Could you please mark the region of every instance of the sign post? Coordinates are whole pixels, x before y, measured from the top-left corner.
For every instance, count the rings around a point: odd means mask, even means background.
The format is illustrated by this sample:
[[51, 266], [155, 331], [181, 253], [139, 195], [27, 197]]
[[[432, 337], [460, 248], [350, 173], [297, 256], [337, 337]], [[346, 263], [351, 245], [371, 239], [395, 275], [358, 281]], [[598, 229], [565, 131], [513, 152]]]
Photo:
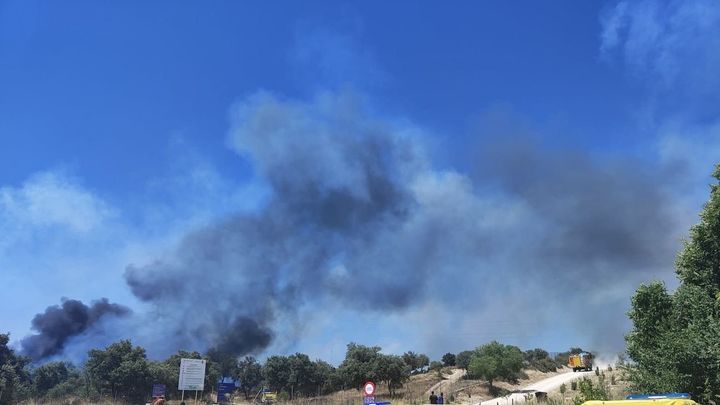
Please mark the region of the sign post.
[[197, 391], [204, 391], [204, 383], [206, 364], [206, 360], [198, 359], [191, 359], [181, 358], [180, 371], [179, 375], [178, 390], [182, 391], [181, 401], [184, 400], [184, 390], [195, 390], [195, 401], [197, 404]]
[[374, 404], [375, 402], [375, 398], [374, 396], [376, 388], [375, 384], [371, 381], [367, 381], [363, 386], [363, 404], [365, 405]]

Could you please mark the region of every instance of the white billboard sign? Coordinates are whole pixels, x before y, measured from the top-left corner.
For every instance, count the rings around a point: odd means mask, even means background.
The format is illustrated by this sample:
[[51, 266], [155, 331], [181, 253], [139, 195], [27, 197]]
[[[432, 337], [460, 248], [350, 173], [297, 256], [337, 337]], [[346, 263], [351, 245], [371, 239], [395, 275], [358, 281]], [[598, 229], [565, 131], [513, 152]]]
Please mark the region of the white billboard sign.
[[200, 391], [204, 390], [204, 380], [205, 376], [206, 360], [181, 358], [180, 370], [179, 377], [178, 390], [191, 390]]

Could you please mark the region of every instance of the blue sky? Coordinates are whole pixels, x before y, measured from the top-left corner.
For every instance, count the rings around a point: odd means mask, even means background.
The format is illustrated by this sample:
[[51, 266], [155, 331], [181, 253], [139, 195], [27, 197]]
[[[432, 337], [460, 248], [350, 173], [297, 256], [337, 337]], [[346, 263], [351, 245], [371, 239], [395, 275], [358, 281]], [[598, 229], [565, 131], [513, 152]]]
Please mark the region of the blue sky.
[[[134, 337], [158, 357], [181, 347], [161, 343], [147, 325], [173, 318], [161, 302], [143, 299], [128, 284], [128, 265], [142, 269], [146, 281], [157, 271], [199, 281], [181, 253], [196, 233], [213, 232], [235, 218], [271, 218], [274, 210], [320, 183], [320, 193], [355, 188], [364, 200], [354, 153], [379, 133], [389, 149], [386, 177], [409, 201], [411, 214], [392, 232], [358, 213], [360, 231], [337, 234], [320, 247], [334, 252], [314, 269], [297, 253], [265, 265], [291, 269], [272, 274], [274, 299], [261, 315], [275, 336], [270, 347], [257, 353], [304, 351], [337, 362], [349, 341], [380, 345], [392, 352], [421, 351], [437, 356], [497, 339], [524, 346], [559, 350], [578, 345], [610, 351], [621, 350], [629, 296], [639, 283], [659, 278], [673, 285], [672, 257], [706, 197], [709, 175], [720, 151], [719, 107], [720, 6], [711, 1], [511, 2], [221, 2], [51, 2], [0, 0], [0, 271], [7, 287], [0, 290], [0, 330], [10, 331], [16, 343], [31, 332], [31, 318], [65, 297], [89, 302], [103, 297], [134, 309], [133, 319], [106, 323], [67, 342], [67, 355], [122, 337]], [[355, 283], [357, 275], [367, 275], [373, 289], [395, 295], [408, 278], [416, 289], [395, 305], [363, 302], [337, 306], [338, 280]], [[600, 310], [600, 325], [619, 325], [605, 341], [567, 325]], [[228, 274], [265, 271], [235, 262], [204, 271], [233, 279], [237, 291], [249, 292], [248, 279]], [[210, 333], [197, 341], [176, 343], [200, 351], [219, 339], [211, 321], [197, 321]], [[560, 286], [585, 284], [592, 279], [578, 310]], [[439, 252], [426, 258], [416, 236], [439, 233], [448, 241], [429, 244]], [[282, 309], [284, 288], [313, 291], [287, 302], [290, 309]], [[164, 300], [197, 316], [192, 298]], [[231, 317], [259, 313], [233, 309], [236, 301], [217, 306]], [[418, 274], [400, 259], [434, 264]], [[547, 284], [555, 270], [563, 273], [557, 289]], [[260, 241], [241, 240], [245, 255]], [[292, 237], [286, 245], [315, 251]], [[380, 270], [386, 266], [404, 276], [397, 279]], [[626, 238], [636, 250], [619, 253]], [[150, 263], [175, 263], [159, 271]], [[308, 207], [292, 205], [286, 215]], [[312, 222], [296, 230], [317, 229]], [[650, 255], [648, 245], [664, 252]], [[318, 199], [297, 200], [312, 206]], [[364, 248], [377, 256], [358, 254]]]

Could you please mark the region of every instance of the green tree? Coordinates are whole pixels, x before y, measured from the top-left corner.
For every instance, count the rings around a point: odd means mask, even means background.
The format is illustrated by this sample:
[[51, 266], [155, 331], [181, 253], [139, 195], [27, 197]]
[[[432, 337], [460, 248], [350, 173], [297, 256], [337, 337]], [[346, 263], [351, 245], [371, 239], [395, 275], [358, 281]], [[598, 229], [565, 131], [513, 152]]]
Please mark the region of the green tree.
[[462, 351], [456, 355], [456, 365], [459, 367], [467, 370], [470, 363], [471, 358], [473, 354], [473, 351]]
[[379, 380], [376, 367], [381, 348], [376, 346], [372, 347], [365, 346], [354, 343], [348, 344], [345, 358], [339, 367], [338, 371], [346, 388], [353, 388], [360, 389], [363, 383], [368, 380]]
[[296, 353], [287, 357], [290, 368], [289, 382], [290, 386], [290, 391], [293, 398], [300, 396], [309, 396], [315, 394], [317, 391], [316, 366], [305, 353]]
[[713, 176], [717, 181], [711, 187], [710, 198], [700, 215], [700, 222], [690, 229], [690, 237], [676, 259], [676, 272], [681, 284], [674, 293], [668, 293], [663, 284], [657, 282], [639, 287], [632, 299], [629, 316], [633, 323], [633, 330], [626, 336], [628, 356], [634, 361], [624, 366], [633, 389], [640, 392], [676, 391], [687, 392], [701, 402], [720, 401], [720, 345], [717, 338], [720, 334], [720, 186], [716, 183], [720, 178], [720, 166], [716, 166]]
[[405, 382], [409, 379], [410, 373], [410, 369], [400, 356], [380, 354], [375, 360], [373, 368], [379, 382], [384, 382], [387, 386], [391, 396], [395, 395], [397, 389], [402, 387]]
[[167, 360], [163, 361], [149, 361], [148, 366], [149, 378], [150, 384], [163, 384], [166, 388], [166, 399], [173, 399], [180, 398], [179, 392], [177, 391], [179, 376], [179, 365], [176, 367]]
[[315, 363], [315, 371], [314, 375], [315, 383], [318, 388], [318, 395], [327, 394], [335, 391], [339, 389], [339, 383], [337, 374], [337, 370], [333, 366], [326, 362], [318, 359]]
[[239, 361], [237, 365], [233, 377], [240, 382], [240, 388], [245, 396], [245, 399], [249, 399], [251, 394], [252, 395], [258, 391], [262, 382], [262, 367], [253, 356], [247, 356]]
[[521, 350], [515, 346], [505, 345], [494, 341], [485, 345], [478, 347], [472, 355], [468, 369], [470, 376], [474, 378], [485, 378], [490, 384], [491, 391], [493, 388], [493, 381], [499, 378], [514, 380], [521, 369], [523, 364], [523, 355]]
[[423, 354], [419, 354], [417, 359], [416, 370], [422, 370], [427, 367], [429, 367], [430, 361], [429, 357], [427, 355]]
[[262, 375], [266, 383], [272, 390], [279, 391], [284, 391], [294, 398], [305, 396], [305, 397], [315, 395], [321, 392], [327, 387], [327, 383], [331, 381], [334, 370], [330, 365], [324, 362], [314, 362], [306, 355], [301, 353], [297, 353], [289, 356], [272, 356], [268, 358], [262, 369]]
[[103, 350], [96, 349], [90, 350], [85, 366], [93, 387], [101, 395], [108, 395], [115, 399], [123, 399], [135, 402], [140, 402], [147, 398], [150, 381], [150, 375], [145, 350], [138, 346], [133, 347], [129, 340], [123, 340], [109, 346]]
[[429, 366], [429, 370], [431, 370], [432, 371], [441, 369], [443, 367], [443, 363], [439, 361], [432, 361]]
[[411, 372], [421, 372], [424, 368], [429, 366], [429, 358], [427, 355], [415, 353], [410, 350], [402, 355], [402, 359], [407, 366], [410, 367]]
[[535, 349], [529, 350], [523, 353], [524, 361], [527, 367], [538, 370], [542, 372], [547, 372], [556, 371], [559, 365], [552, 359], [550, 357], [548, 352], [539, 348]]
[[447, 353], [442, 356], [442, 361], [445, 367], [446, 366], [455, 366], [456, 364], [456, 356], [452, 353]]
[[289, 388], [290, 374], [290, 363], [288, 357], [275, 355], [268, 357], [262, 369], [262, 375], [265, 382], [269, 389], [277, 392], [285, 390]]
[[221, 378], [231, 377], [235, 371], [237, 366], [237, 357], [230, 353], [220, 350], [216, 348], [212, 348], [207, 351], [206, 358], [210, 361], [216, 364], [216, 368]]
[[22, 396], [18, 394], [22, 391], [28, 391], [29, 376], [25, 368], [29, 361], [27, 358], [16, 355], [14, 351], [8, 347], [9, 338], [9, 334], [0, 334], [0, 405], [15, 403]]
[[64, 362], [49, 362], [35, 369], [32, 373], [33, 386], [35, 395], [40, 396], [59, 397], [74, 394], [79, 394], [83, 388], [79, 372], [72, 364]]

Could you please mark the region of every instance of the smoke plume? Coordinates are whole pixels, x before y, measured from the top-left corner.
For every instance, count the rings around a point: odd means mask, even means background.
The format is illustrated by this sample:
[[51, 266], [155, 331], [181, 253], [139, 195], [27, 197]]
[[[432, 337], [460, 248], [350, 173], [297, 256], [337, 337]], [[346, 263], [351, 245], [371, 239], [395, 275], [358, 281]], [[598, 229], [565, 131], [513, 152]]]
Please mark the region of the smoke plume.
[[28, 336], [21, 341], [22, 350], [25, 355], [30, 356], [35, 362], [62, 352], [67, 342], [72, 338], [80, 335], [94, 327], [103, 319], [109, 317], [120, 317], [130, 314], [130, 310], [123, 306], [111, 303], [105, 298], [93, 302], [88, 306], [77, 300], [63, 298], [61, 306], [55, 305], [49, 307], [42, 313], [35, 316], [32, 321], [32, 327], [38, 334]]
[[[481, 305], [502, 311], [507, 303], [497, 302], [497, 291], [524, 296], [521, 318], [544, 319], [551, 313], [564, 320], [584, 322], [588, 313], [604, 313], [588, 326], [588, 333], [607, 331], [623, 319], [629, 295], [637, 282], [669, 273], [679, 234], [670, 196], [657, 178], [660, 173], [638, 162], [599, 160], [571, 151], [553, 154], [523, 142], [485, 146], [472, 176], [453, 171], [432, 169], [424, 151], [421, 132], [409, 125], [376, 119], [348, 94], [325, 94], [312, 103], [287, 102], [261, 92], [235, 108], [229, 140], [232, 148], [249, 161], [271, 190], [267, 203], [256, 211], [221, 219], [187, 235], [174, 252], [149, 264], [128, 266], [124, 277], [136, 297], [153, 305], [155, 313], [173, 329], [166, 334], [179, 347], [201, 344], [238, 355], [260, 351], [276, 336], [278, 317], [290, 318], [305, 306], [333, 306], [382, 312], [405, 310], [430, 301], [449, 308], [451, 313]], [[355, 299], [362, 279], [372, 280], [374, 287], [362, 292], [362, 299]], [[442, 286], [445, 299], [439, 301], [435, 286]], [[622, 341], [622, 332], [617, 331], [614, 344]]]

